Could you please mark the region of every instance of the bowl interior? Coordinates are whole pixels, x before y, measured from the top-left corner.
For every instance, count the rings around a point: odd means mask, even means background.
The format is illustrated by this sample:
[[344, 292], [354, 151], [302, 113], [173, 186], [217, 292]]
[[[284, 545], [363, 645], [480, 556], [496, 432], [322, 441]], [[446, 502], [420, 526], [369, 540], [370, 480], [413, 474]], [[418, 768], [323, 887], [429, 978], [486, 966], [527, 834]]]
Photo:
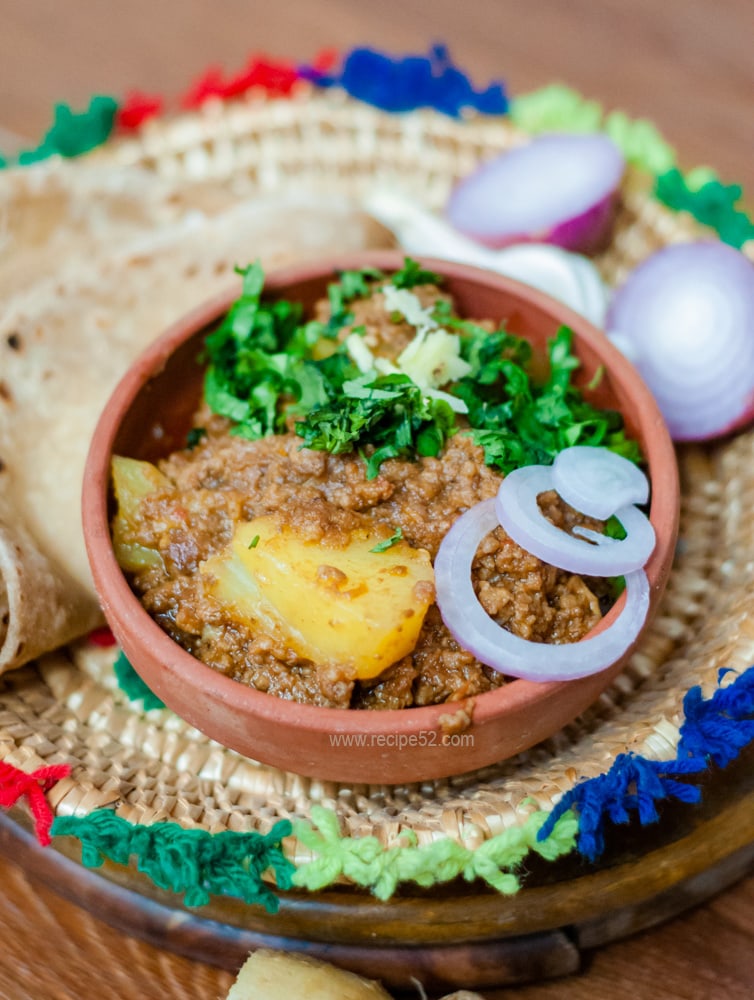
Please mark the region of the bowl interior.
[[[591, 703], [621, 668], [625, 658], [604, 672], [578, 681], [538, 683], [518, 680], [475, 698], [472, 727], [481, 738], [463, 753], [420, 743], [409, 758], [397, 745], [333, 756], [325, 737], [333, 732], [384, 735], [436, 731], [440, 717], [454, 709], [446, 704], [395, 711], [350, 711], [290, 703], [239, 684], [197, 660], [172, 641], [143, 610], [116, 563], [109, 535], [109, 465], [113, 453], [154, 461], [183, 446], [202, 392], [203, 370], [200, 359], [205, 335], [238, 295], [237, 287], [176, 323], [130, 368], [103, 414], [92, 443], [84, 486], [84, 525], [92, 570], [108, 621], [135, 668], [168, 705], [214, 739], [257, 759], [291, 770], [326, 778], [391, 782], [444, 776], [487, 764], [524, 749], [556, 731]], [[647, 566], [654, 605], [660, 596], [670, 568], [677, 529], [678, 485], [674, 451], [656, 404], [636, 372], [601, 333], [576, 314], [517, 282], [461, 265], [426, 260], [427, 266], [441, 273], [461, 315], [503, 321], [511, 332], [527, 338], [544, 364], [547, 341], [564, 322], [574, 330], [574, 348], [582, 364], [574, 379], [595, 406], [621, 410], [629, 433], [638, 440], [647, 458], [653, 493], [650, 514], [659, 542]], [[269, 276], [265, 294], [300, 301], [307, 312], [324, 294], [337, 269], [373, 265], [389, 271], [402, 265], [402, 255], [391, 253], [371, 254], [323, 264], [299, 266]], [[308, 735], [316, 746], [289, 745], [285, 735]], [[605, 370], [596, 388], [587, 388], [600, 367]], [[604, 627], [620, 610], [617, 604], [599, 627]], [[505, 726], [518, 730], [505, 735]]]

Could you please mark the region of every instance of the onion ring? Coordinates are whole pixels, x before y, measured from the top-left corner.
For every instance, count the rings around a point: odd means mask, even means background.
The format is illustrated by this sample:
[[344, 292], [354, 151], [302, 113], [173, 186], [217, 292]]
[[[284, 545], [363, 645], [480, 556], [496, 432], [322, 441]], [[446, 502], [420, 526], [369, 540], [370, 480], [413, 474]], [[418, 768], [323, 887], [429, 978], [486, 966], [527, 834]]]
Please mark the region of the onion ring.
[[646, 503], [649, 497], [649, 485], [647, 477], [634, 463], [619, 455], [602, 448], [590, 446], [572, 446], [561, 451], [556, 457], [552, 466], [553, 487], [563, 500], [578, 511], [604, 521], [625, 505]]
[[538, 495], [554, 488], [552, 468], [544, 466], [529, 466], [515, 470], [507, 475], [502, 483], [495, 502], [498, 521], [513, 540], [523, 548], [547, 563], [570, 572], [602, 577], [623, 575], [639, 569], [645, 564], [656, 544], [655, 531], [646, 516], [633, 505], [627, 504], [611, 512], [626, 530], [626, 539], [618, 540], [581, 529], [575, 529], [581, 536], [581, 540], [553, 525], [542, 513], [537, 502]]
[[574, 680], [606, 669], [627, 652], [638, 636], [649, 611], [649, 583], [645, 571], [639, 570], [626, 574], [625, 606], [611, 626], [596, 634], [571, 644], [547, 644], [530, 642], [515, 635], [498, 625], [486, 612], [479, 601], [471, 581], [471, 568], [478, 546], [483, 538], [498, 525], [495, 499], [478, 503], [458, 519], [443, 540], [435, 561], [435, 582], [438, 606], [445, 624], [458, 643], [483, 663], [501, 673], [537, 682]]

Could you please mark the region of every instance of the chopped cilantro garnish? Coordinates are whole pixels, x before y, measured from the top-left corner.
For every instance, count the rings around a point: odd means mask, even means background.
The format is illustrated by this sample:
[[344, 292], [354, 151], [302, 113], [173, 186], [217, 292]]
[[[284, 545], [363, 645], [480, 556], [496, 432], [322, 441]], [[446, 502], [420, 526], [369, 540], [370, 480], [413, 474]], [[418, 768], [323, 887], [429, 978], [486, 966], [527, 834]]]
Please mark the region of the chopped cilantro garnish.
[[339, 273], [339, 281], [328, 284], [328, 298], [330, 306], [331, 316], [326, 328], [330, 336], [336, 336], [339, 330], [350, 323], [353, 318], [352, 313], [347, 309], [347, 305], [356, 299], [365, 298], [371, 295], [373, 282], [384, 278], [383, 273], [375, 268], [366, 268], [359, 270], [346, 270]]
[[205, 397], [210, 409], [234, 422], [233, 433], [252, 439], [284, 430], [285, 408], [282, 403], [307, 409], [327, 398], [325, 379], [315, 366], [306, 360], [319, 336], [318, 331], [309, 330], [310, 324], [302, 324], [302, 306], [285, 301], [261, 302], [264, 277], [260, 264], [256, 263], [238, 271], [243, 277], [242, 294], [232, 306], [220, 326], [206, 338], [205, 353], [209, 361], [204, 384]]
[[192, 450], [198, 446], [202, 439], [206, 437], [208, 431], [203, 427], [193, 427], [188, 431], [186, 442], [186, 448]]
[[307, 417], [296, 424], [296, 433], [303, 438], [303, 446], [316, 450], [323, 450], [336, 454], [345, 453], [372, 445], [375, 450], [367, 459], [367, 476], [370, 480], [378, 474], [381, 463], [388, 458], [426, 456], [436, 456], [455, 429], [455, 415], [446, 401], [426, 396], [408, 376], [400, 374], [380, 376], [369, 373], [361, 377], [343, 383], [340, 395], [327, 403], [314, 407]]
[[[285, 431], [292, 417], [303, 447], [335, 453], [360, 452], [366, 458], [368, 479], [376, 476], [385, 459], [438, 455], [450, 435], [458, 429], [456, 416], [447, 401], [422, 389], [404, 372], [380, 375], [376, 371], [360, 372], [339, 333], [355, 320], [349, 303], [368, 296], [386, 276], [374, 268], [344, 272], [327, 288], [331, 316], [326, 322], [304, 319], [300, 304], [262, 300], [264, 277], [258, 262], [237, 272], [243, 276], [242, 293], [219, 325], [206, 339], [205, 399], [212, 410], [233, 422], [232, 433], [251, 439]], [[459, 336], [461, 358], [471, 367], [467, 375], [444, 388], [466, 404], [471, 436], [484, 450], [486, 463], [506, 472], [526, 464], [550, 464], [559, 451], [574, 444], [602, 445], [634, 461], [641, 461], [638, 445], [626, 437], [620, 413], [595, 409], [570, 382], [579, 363], [572, 351], [572, 332], [563, 326], [549, 344], [549, 377], [538, 383], [529, 371], [530, 343], [501, 329], [491, 332], [473, 321], [457, 318], [448, 300], [438, 299], [431, 312], [440, 327]], [[402, 290], [442, 279], [407, 257], [403, 267], [389, 278], [392, 285]], [[202, 428], [189, 435], [188, 448], [199, 442]], [[364, 333], [364, 327], [354, 327], [352, 333]]]
[[511, 358], [516, 355], [516, 345], [499, 339], [500, 333], [490, 335], [490, 348], [478, 338], [466, 347], [468, 360], [472, 363], [472, 372], [454, 387], [453, 392], [467, 403], [473, 440], [484, 449], [486, 463], [507, 472], [524, 465], [550, 464], [561, 450], [572, 445], [604, 446], [636, 462], [642, 459], [637, 443], [626, 438], [620, 413], [597, 409], [584, 399], [580, 391], [571, 384], [572, 373], [580, 365], [572, 350], [572, 331], [562, 326], [549, 344], [550, 375], [544, 384], [535, 383], [521, 364]]
[[402, 539], [402, 528], [399, 526], [390, 537], [378, 543], [368, 551], [372, 553], [381, 553], [389, 549]]
[[339, 281], [330, 285], [328, 289], [328, 296], [335, 313], [339, 304], [348, 303], [356, 299], [367, 297], [371, 294], [373, 282], [386, 277], [379, 269], [369, 267], [358, 270], [346, 270], [339, 272]]
[[438, 285], [442, 284], [442, 277], [431, 271], [422, 268], [418, 262], [406, 256], [404, 260], [404, 266], [393, 274], [390, 279], [391, 284], [397, 289], [410, 289], [418, 285], [427, 284]]
[[622, 540], [626, 538], [627, 534], [625, 529], [617, 517], [613, 515], [605, 521], [604, 534], [608, 537], [618, 540]]

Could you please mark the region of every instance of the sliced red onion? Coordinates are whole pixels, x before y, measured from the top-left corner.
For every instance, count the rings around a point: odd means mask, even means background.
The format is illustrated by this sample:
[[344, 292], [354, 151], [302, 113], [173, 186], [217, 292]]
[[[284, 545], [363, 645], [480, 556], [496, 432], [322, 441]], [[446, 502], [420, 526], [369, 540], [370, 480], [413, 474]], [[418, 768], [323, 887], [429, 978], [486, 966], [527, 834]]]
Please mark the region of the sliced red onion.
[[543, 466], [530, 466], [514, 470], [505, 477], [495, 500], [498, 521], [511, 538], [520, 546], [545, 562], [573, 573], [604, 577], [622, 575], [641, 568], [646, 562], [656, 543], [655, 532], [647, 517], [633, 505], [628, 504], [610, 512], [619, 520], [626, 532], [626, 538], [618, 540], [583, 529], [578, 530], [581, 538], [570, 535], [553, 524], [543, 515], [537, 503], [538, 495], [554, 488], [552, 468]]
[[617, 191], [625, 169], [625, 161], [618, 147], [606, 136], [600, 134], [578, 135], [554, 134], [538, 137], [487, 162], [455, 186], [445, 211], [449, 220], [460, 232], [490, 247], [498, 248], [514, 243], [528, 241], [553, 243], [566, 249], [586, 253], [594, 252], [604, 244], [613, 221]]
[[655, 396], [673, 438], [678, 441], [708, 439], [736, 429], [754, 418], [754, 265], [740, 252], [718, 241], [675, 245], [660, 250], [635, 269], [615, 295], [608, 314], [608, 329], [617, 344], [628, 343], [631, 359]]
[[604, 448], [588, 446], [572, 446], [561, 451], [556, 457], [552, 467], [552, 486], [563, 500], [578, 511], [598, 519], [606, 520], [617, 510], [629, 504], [642, 504], [647, 502], [649, 497], [649, 483], [647, 477], [633, 462]]
[[514, 635], [498, 625], [485, 611], [475, 594], [471, 580], [471, 567], [477, 548], [484, 537], [498, 525], [495, 500], [487, 500], [473, 507], [458, 519], [443, 540], [435, 561], [435, 582], [438, 606], [444, 622], [458, 643], [483, 663], [502, 673], [534, 681], [561, 681], [577, 679], [603, 670], [620, 658], [634, 643], [647, 617], [649, 606], [649, 584], [643, 569], [626, 575], [625, 605], [613, 623], [599, 633], [570, 644], [548, 644], [531, 642]]

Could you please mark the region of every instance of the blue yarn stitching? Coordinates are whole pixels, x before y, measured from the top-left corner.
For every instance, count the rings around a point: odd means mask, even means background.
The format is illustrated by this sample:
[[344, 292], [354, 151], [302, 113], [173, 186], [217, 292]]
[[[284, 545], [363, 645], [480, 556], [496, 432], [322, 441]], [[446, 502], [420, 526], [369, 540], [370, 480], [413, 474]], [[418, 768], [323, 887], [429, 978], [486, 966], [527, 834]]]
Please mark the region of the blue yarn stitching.
[[[629, 753], [619, 755], [608, 772], [595, 778], [585, 780], [566, 793], [554, 808], [538, 833], [538, 840], [547, 839], [562, 814], [574, 806], [579, 814], [578, 852], [593, 862], [604, 852], [604, 831], [606, 819], [616, 824], [626, 824], [634, 811], [642, 825], [658, 821], [657, 802], [666, 798], [693, 804], [701, 800], [701, 788], [676, 778], [700, 773], [708, 769], [710, 762], [725, 768], [754, 738], [754, 719], [746, 717], [754, 715], [754, 666], [725, 688], [718, 688], [709, 700], [703, 700], [700, 686], [693, 687], [687, 692], [683, 703], [685, 719], [681, 727], [676, 760], [654, 761]], [[721, 670], [718, 675], [718, 684], [729, 671]]]
[[468, 76], [453, 64], [447, 46], [434, 45], [427, 56], [411, 56], [395, 58], [367, 47], [357, 47], [347, 54], [339, 75], [322, 74], [310, 66], [297, 69], [300, 75], [322, 87], [340, 86], [351, 96], [388, 112], [399, 113], [427, 106], [456, 119], [465, 109], [473, 109], [487, 115], [502, 115], [508, 111], [508, 102], [502, 83], [494, 82], [482, 90], [475, 90]]

